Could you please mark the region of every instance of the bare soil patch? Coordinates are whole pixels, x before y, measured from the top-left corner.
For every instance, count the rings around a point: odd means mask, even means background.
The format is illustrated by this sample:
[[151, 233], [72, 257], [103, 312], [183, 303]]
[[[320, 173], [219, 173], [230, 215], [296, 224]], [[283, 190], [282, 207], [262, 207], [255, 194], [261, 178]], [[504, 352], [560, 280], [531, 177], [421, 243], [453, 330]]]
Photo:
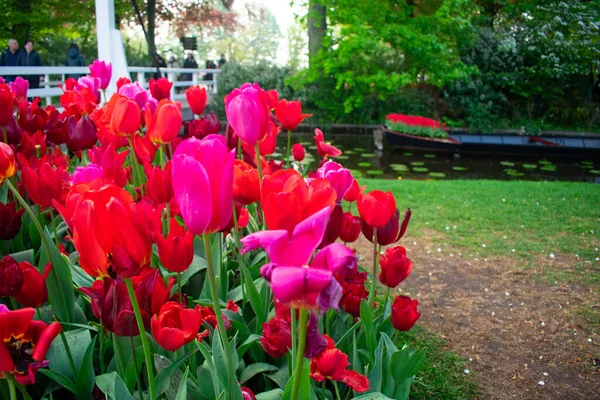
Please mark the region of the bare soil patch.
[[[481, 399], [600, 399], [600, 373], [598, 363], [600, 356], [600, 335], [590, 332], [577, 314], [577, 308], [586, 305], [598, 305], [598, 296], [591, 288], [572, 284], [548, 285], [535, 278], [545, 266], [542, 260], [537, 267], [525, 269], [516, 261], [506, 257], [498, 257], [483, 259], [468, 258], [463, 254], [446, 246], [438, 248], [431, 244], [433, 235], [429, 231], [429, 237], [405, 238], [401, 241], [415, 266], [410, 277], [400, 285], [398, 292], [418, 299], [422, 315], [420, 323], [443, 337], [447, 342], [450, 350], [470, 360], [469, 372], [484, 389]], [[364, 259], [361, 266], [372, 266], [372, 244], [362, 237], [353, 246]], [[571, 258], [566, 256], [556, 261], [568, 267]]]

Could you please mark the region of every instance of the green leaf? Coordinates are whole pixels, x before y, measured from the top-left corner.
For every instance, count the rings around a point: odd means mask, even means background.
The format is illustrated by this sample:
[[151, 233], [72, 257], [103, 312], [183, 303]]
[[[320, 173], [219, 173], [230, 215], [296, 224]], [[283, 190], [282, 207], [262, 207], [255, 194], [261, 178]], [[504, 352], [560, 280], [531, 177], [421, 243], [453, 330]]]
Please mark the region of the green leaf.
[[246, 289], [246, 293], [249, 299], [251, 306], [257, 317], [257, 322], [258, 326], [262, 326], [266, 319], [264, 308], [264, 303], [248, 270], [243, 264], [241, 267], [242, 273], [244, 277], [244, 284]]
[[223, 345], [221, 341], [220, 336], [216, 330], [212, 333], [212, 355], [215, 368], [219, 379], [223, 385], [223, 387], [228, 388], [228, 374], [227, 361]]
[[73, 381], [63, 374], [49, 370], [45, 369], [41, 369], [37, 371], [48, 377], [57, 383], [71, 392], [76, 395], [77, 393], [77, 387]]
[[46, 240], [50, 245], [50, 255], [46, 251], [46, 246], [42, 246], [39, 268], [42, 272], [49, 260], [52, 264], [52, 270], [46, 281], [49, 300], [59, 320], [67, 322], [74, 322], [75, 310], [75, 300], [72, 276], [69, 266], [58, 250], [56, 246], [52, 245], [52, 241], [47, 227], [45, 227], [43, 234]]
[[[86, 329], [78, 329], [64, 332], [65, 337], [75, 365], [76, 370], [81, 370], [89, 347], [92, 341], [90, 331]], [[49, 369], [54, 372], [67, 376], [71, 380], [76, 381], [77, 377], [74, 376], [68, 360], [66, 350], [61, 339], [57, 338], [52, 343], [47, 353], [46, 357], [49, 362]]]
[[256, 395], [256, 399], [259, 400], [277, 400], [281, 399], [283, 394], [283, 390], [281, 389], [274, 389], [269, 391], [261, 393]]
[[133, 396], [130, 393], [127, 389], [120, 376], [115, 372], [109, 373], [97, 376], [95, 380], [96, 384], [101, 391], [106, 395], [108, 399], [113, 400], [134, 400]]
[[368, 374], [368, 379], [370, 383], [370, 391], [380, 392], [382, 388], [383, 378], [383, 356], [384, 340], [382, 336], [379, 341], [379, 343], [374, 353], [375, 362], [374, 366]]
[[240, 384], [242, 385], [247, 381], [256, 375], [260, 373], [275, 371], [279, 370], [279, 367], [266, 363], [254, 363], [249, 365], [244, 369], [240, 375], [239, 380]]
[[94, 337], [88, 347], [83, 358], [79, 371], [76, 383], [78, 391], [77, 398], [82, 399], [86, 399], [90, 398], [93, 390], [95, 377], [93, 363], [94, 350], [97, 337]]
[[267, 375], [267, 377], [274, 381], [280, 388], [285, 388], [287, 383], [290, 379], [289, 372], [288, 368], [283, 368], [279, 369], [276, 373], [269, 375]]
[[376, 344], [376, 338], [374, 334], [377, 332], [373, 329], [373, 318], [372, 311], [367, 300], [363, 299], [360, 305], [360, 316], [366, 337], [367, 345], [368, 348], [371, 353], [375, 350]]
[[19, 252], [10, 254], [10, 256], [20, 263], [21, 262], [30, 262], [28, 263], [33, 264], [35, 263], [34, 258], [34, 253], [32, 249], [31, 249]]
[[[169, 389], [171, 383], [171, 379], [173, 374], [187, 358], [195, 352], [191, 352], [186, 354], [185, 354], [172, 363], [167, 367], [163, 369], [156, 375], [155, 380], [156, 387], [157, 393], [157, 397], [164, 393]], [[163, 356], [155, 355], [155, 359], [161, 357]]]
[[241, 360], [242, 359], [247, 350], [255, 343], [259, 340], [261, 336], [257, 334], [251, 334], [237, 349], [238, 356]]
[[374, 392], [376, 393], [370, 393], [361, 395], [353, 398], [353, 400], [395, 400], [393, 399], [388, 397], [379, 392]]
[[175, 400], [187, 400], [187, 379], [189, 372], [189, 366], [187, 366], [185, 371], [182, 377], [180, 385], [176, 395]]
[[310, 371], [310, 362], [305, 359], [303, 363], [303, 367], [302, 371], [295, 371], [293, 375], [290, 378], [286, 386], [283, 394], [281, 400], [287, 400], [291, 399], [294, 376], [296, 373], [301, 372], [302, 374], [301, 382], [300, 386], [298, 400], [307, 400], [311, 399]]
[[214, 373], [214, 369], [210, 369], [206, 367], [199, 367], [197, 371], [197, 380], [198, 386], [190, 382], [188, 386], [190, 393], [190, 397], [194, 399], [215, 399], [220, 391], [218, 380]]
[[68, 264], [72, 273], [72, 281], [74, 285], [78, 288], [85, 287], [90, 287], [93, 285], [94, 279], [88, 274], [78, 265], [72, 262], [72, 257], [66, 257], [66, 261]]

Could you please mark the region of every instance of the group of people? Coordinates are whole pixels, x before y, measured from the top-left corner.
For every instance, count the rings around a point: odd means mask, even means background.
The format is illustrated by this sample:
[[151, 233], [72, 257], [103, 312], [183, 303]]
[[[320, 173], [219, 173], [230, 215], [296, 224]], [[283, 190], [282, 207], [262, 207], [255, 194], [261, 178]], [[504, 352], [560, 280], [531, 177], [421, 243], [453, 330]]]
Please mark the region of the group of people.
[[[172, 55], [166, 64], [160, 55], [156, 55], [155, 61], [156, 61], [158, 67], [180, 68], [179, 62], [175, 59]], [[206, 60], [205, 67], [207, 69], [220, 69], [226, 62], [225, 55], [221, 53], [221, 57], [218, 61], [218, 65], [212, 60]], [[198, 64], [193, 55], [189, 53], [183, 64], [183, 68], [190, 69], [198, 69]], [[184, 73], [179, 78], [183, 81], [192, 81], [192, 74]], [[208, 81], [213, 79], [213, 73], [206, 73], [203, 78], [203, 79]]]
[[[20, 49], [17, 39], [10, 39], [8, 42], [8, 47], [0, 54], [0, 66], [9, 66], [13, 67], [17, 66], [30, 67], [43, 66], [39, 53], [33, 49], [34, 45], [33, 41], [29, 40], [25, 41], [24, 49]], [[27, 75], [22, 77], [29, 81], [29, 88], [39, 88], [40, 79], [44, 78], [38, 75]], [[15, 77], [13, 76], [8, 76], [4, 79], [9, 82], [13, 81]]]

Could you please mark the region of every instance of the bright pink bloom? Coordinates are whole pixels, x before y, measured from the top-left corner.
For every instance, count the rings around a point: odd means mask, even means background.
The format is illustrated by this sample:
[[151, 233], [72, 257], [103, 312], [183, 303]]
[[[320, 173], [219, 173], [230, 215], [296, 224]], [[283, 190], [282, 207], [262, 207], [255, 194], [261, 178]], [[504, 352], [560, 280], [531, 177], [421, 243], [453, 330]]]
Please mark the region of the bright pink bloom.
[[340, 204], [347, 191], [353, 186], [354, 178], [349, 170], [342, 167], [343, 166], [333, 161], [329, 161], [317, 170], [317, 177], [327, 179], [330, 183], [332, 188], [336, 190], [337, 197], [336, 202]]
[[253, 146], [262, 140], [268, 132], [269, 127], [270, 115], [266, 92], [256, 83], [253, 85], [246, 83], [239, 88], [236, 88], [226, 96], [225, 101], [226, 115], [229, 123], [241, 140]]
[[223, 229], [230, 221], [232, 214], [233, 171], [235, 151], [228, 151], [224, 136], [210, 135], [202, 140], [191, 138], [184, 141], [177, 147], [173, 157], [172, 174], [174, 197], [188, 230], [196, 234], [214, 233]]
[[242, 254], [260, 247], [265, 249], [271, 262], [261, 268], [261, 273], [266, 280], [270, 282], [275, 297], [281, 302], [296, 308], [314, 309], [319, 308], [323, 310], [338, 306], [342, 293], [340, 284], [333, 278], [333, 274], [341, 272], [357, 262], [353, 253], [342, 245], [330, 245], [321, 250], [314, 259], [309, 268], [306, 268], [314, 251], [321, 242], [323, 238], [331, 210], [327, 207], [312, 215], [297, 225], [290, 236], [287, 230], [261, 231], [242, 238]]
[[314, 132], [315, 132], [314, 140], [317, 147], [317, 151], [320, 157], [332, 157], [330, 158], [336, 157], [342, 154], [342, 151], [335, 147], [325, 142], [323, 133], [320, 129], [316, 128]]
[[108, 62], [108, 64], [103, 61], [95, 60], [89, 67], [91, 76], [100, 79], [100, 89], [105, 90], [109, 86], [112, 75], [112, 64]]
[[80, 166], [76, 168], [72, 175], [72, 182], [73, 186], [83, 182], [87, 183], [91, 182], [95, 180], [104, 178], [104, 172], [103, 168], [99, 165], [95, 164], [90, 164], [84, 167]]
[[15, 81], [9, 83], [10, 90], [14, 95], [14, 96], [18, 98], [22, 97], [26, 97], [29, 87], [29, 82], [26, 80], [20, 77], [16, 77]]

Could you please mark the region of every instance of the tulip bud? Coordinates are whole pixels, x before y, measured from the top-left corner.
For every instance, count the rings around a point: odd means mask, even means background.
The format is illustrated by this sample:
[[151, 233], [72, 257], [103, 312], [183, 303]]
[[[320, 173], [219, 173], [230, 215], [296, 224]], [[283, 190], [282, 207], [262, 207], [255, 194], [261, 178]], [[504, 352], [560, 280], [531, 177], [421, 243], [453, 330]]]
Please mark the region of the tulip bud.
[[7, 255], [0, 260], [0, 297], [16, 296], [21, 290], [24, 280], [24, 276], [23, 272], [16, 261], [11, 256]]
[[22, 262], [18, 264], [23, 273], [24, 279], [23, 285], [19, 293], [14, 296], [19, 303], [26, 307], [31, 307], [35, 308], [40, 306], [48, 300], [48, 291], [46, 285], [46, 280], [51, 270], [52, 266], [50, 262], [48, 262], [43, 275], [39, 272], [37, 268], [27, 262]]
[[0, 203], [0, 240], [10, 240], [14, 238], [19, 232], [21, 228], [22, 222], [22, 216], [25, 210], [24, 207], [17, 211], [15, 209], [15, 203], [11, 202], [7, 204]]
[[353, 215], [349, 212], [345, 212], [343, 219], [342, 229], [340, 233], [340, 239], [345, 242], [350, 243], [356, 241], [361, 231], [361, 221], [359, 217]]
[[225, 102], [227, 119], [237, 134], [243, 141], [252, 146], [261, 141], [268, 132], [269, 128], [270, 114], [266, 92], [257, 84], [251, 85], [247, 83], [235, 89], [225, 97]]
[[146, 116], [148, 127], [148, 135], [153, 143], [163, 144], [167, 144], [174, 140], [178, 135], [181, 129], [182, 121], [182, 117], [179, 103], [174, 103], [167, 100], [162, 100], [157, 109], [152, 116], [150, 123], [148, 124], [149, 109], [146, 110]]
[[192, 86], [187, 89], [185, 93], [188, 103], [193, 114], [197, 115], [201, 115], [204, 111], [206, 106], [207, 100], [207, 96], [206, 89], [199, 86]]
[[[410, 219], [411, 214], [411, 210], [407, 208], [401, 227], [399, 224], [399, 211], [397, 208], [396, 211], [387, 224], [377, 229], [377, 243], [383, 246], [391, 244], [396, 242], [403, 237]], [[364, 222], [362, 225], [362, 231], [366, 238], [371, 242], [373, 242], [373, 227]]]
[[406, 256], [406, 251], [404, 247], [400, 246], [387, 249], [384, 255], [381, 256], [379, 264], [381, 268], [379, 277], [382, 284], [391, 288], [395, 288], [399, 284], [408, 277], [413, 267], [413, 263]]
[[67, 123], [68, 129], [67, 131], [66, 144], [69, 149], [73, 151], [93, 148], [97, 141], [97, 130], [92, 120], [89, 116], [85, 115], [78, 120], [76, 116], [69, 116]]
[[139, 130], [141, 122], [140, 106], [135, 101], [124, 97], [118, 99], [112, 114], [110, 127], [112, 132], [113, 133], [119, 136], [130, 136]]
[[312, 116], [311, 114], [302, 114], [301, 103], [300, 101], [288, 101], [282, 98], [278, 103], [275, 109], [276, 116], [284, 130], [292, 131], [295, 130], [302, 121], [306, 118]]
[[404, 331], [409, 331], [414, 325], [419, 318], [421, 314], [417, 309], [418, 301], [410, 299], [408, 296], [397, 296], [392, 306], [392, 311], [391, 318], [392, 324], [397, 330]]
[[302, 162], [305, 157], [305, 150], [301, 143], [297, 143], [292, 146], [292, 152], [294, 159], [298, 162]]
[[15, 174], [17, 169], [14, 152], [11, 147], [7, 144], [0, 142], [0, 184], [5, 180], [3, 179], [9, 178]]
[[100, 79], [100, 89], [105, 90], [108, 86], [110, 82], [112, 75], [112, 64], [110, 63], [107, 64], [103, 61], [95, 60], [92, 65], [89, 66], [90, 70], [90, 76]]
[[[13, 99], [13, 95], [10, 91], [4, 90], [0, 90], [0, 126], [4, 126], [8, 125], [10, 121], [13, 117], [14, 109]], [[4, 140], [4, 138], [0, 137], [0, 140]]]
[[153, 97], [158, 101], [165, 99], [170, 99], [171, 94], [170, 93], [173, 83], [169, 81], [165, 78], [160, 78], [156, 80], [152, 78], [149, 82], [149, 89]]
[[390, 192], [383, 192], [378, 190], [374, 190], [366, 194], [361, 193], [358, 198], [357, 203], [361, 219], [374, 228], [380, 228], [387, 224], [393, 216], [396, 210], [396, 203], [393, 194]]

